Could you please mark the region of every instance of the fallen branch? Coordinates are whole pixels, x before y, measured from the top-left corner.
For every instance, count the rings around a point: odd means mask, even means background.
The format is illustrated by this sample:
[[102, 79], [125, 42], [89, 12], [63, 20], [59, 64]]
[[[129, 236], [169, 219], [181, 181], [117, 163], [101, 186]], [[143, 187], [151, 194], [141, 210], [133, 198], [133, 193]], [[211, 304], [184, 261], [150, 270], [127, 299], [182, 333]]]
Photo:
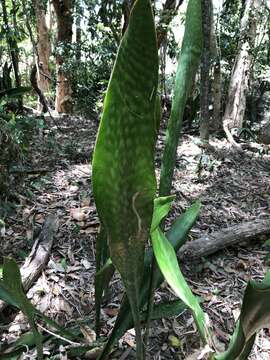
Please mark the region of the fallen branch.
[[[23, 265], [20, 270], [21, 272], [22, 281], [25, 291], [28, 291], [33, 284], [37, 279], [46, 265], [49, 259], [50, 254], [52, 247], [55, 234], [58, 230], [58, 217], [53, 214], [47, 217], [45, 221], [37, 239], [34, 244], [30, 254], [26, 259]], [[0, 300], [0, 312], [8, 305], [6, 303]]]
[[256, 220], [235, 225], [212, 233], [207, 235], [204, 235], [198, 239], [187, 243], [183, 246], [179, 252], [179, 258], [183, 260], [189, 259], [190, 260], [200, 259], [201, 258], [212, 254], [227, 247], [235, 245], [252, 240], [256, 240], [259, 237], [263, 235], [270, 235], [270, 219], [265, 219], [263, 220]]

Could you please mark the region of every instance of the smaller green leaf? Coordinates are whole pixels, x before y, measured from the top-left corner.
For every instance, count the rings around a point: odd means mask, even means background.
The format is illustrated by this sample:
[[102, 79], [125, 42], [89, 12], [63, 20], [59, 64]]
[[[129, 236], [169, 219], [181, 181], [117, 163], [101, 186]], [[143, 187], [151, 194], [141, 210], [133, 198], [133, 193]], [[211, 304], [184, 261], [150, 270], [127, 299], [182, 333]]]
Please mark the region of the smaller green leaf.
[[170, 346], [174, 348], [178, 348], [181, 347], [181, 342], [179, 338], [173, 335], [170, 335], [168, 338]]
[[22, 283], [21, 276], [19, 268], [14, 260], [10, 258], [4, 258], [3, 277], [3, 281], [4, 285], [11, 297], [15, 299], [16, 303], [18, 303], [19, 307], [27, 317], [31, 328], [35, 337], [36, 344], [37, 348], [38, 359], [41, 360], [43, 359], [42, 337], [38, 331], [35, 322], [35, 309], [24, 293]]
[[194, 296], [180, 270], [175, 251], [173, 247], [166, 237], [160, 229], [156, 229], [151, 235], [154, 253], [158, 264], [161, 271], [164, 277], [179, 298], [189, 307], [192, 312], [200, 333], [205, 342], [207, 337], [205, 330], [205, 316], [196, 297]]
[[[0, 352], [0, 360], [4, 359], [8, 360], [19, 359], [23, 352], [25, 352], [27, 348], [31, 349], [35, 346], [36, 342], [33, 332], [27, 332], [23, 334], [16, 340], [16, 341], [3, 347]], [[43, 337], [42, 341], [46, 341], [49, 337], [50, 336], [47, 336]]]
[[172, 203], [175, 199], [175, 195], [170, 195], [172, 196], [160, 197], [156, 198], [154, 201], [154, 207], [152, 221], [151, 228], [151, 232], [153, 232], [159, 225], [163, 218], [165, 218], [169, 212], [171, 208]]
[[0, 284], [0, 299], [7, 303], [8, 304], [12, 306], [17, 307], [19, 308], [19, 304], [15, 297], [10, 292], [6, 286], [5, 286], [3, 281], [1, 279]]
[[270, 246], [270, 239], [269, 239], [265, 241], [263, 245], [263, 247], [267, 247]]
[[[155, 304], [153, 308], [153, 311], [151, 315], [151, 320], [158, 320], [163, 318], [167, 318], [175, 316], [177, 316], [187, 308], [187, 306], [180, 300], [175, 300], [167, 303]], [[147, 315], [147, 311], [144, 311], [141, 316], [143, 322], [147, 321], [146, 320]]]
[[61, 265], [64, 271], [66, 272], [67, 270], [67, 263], [66, 258], [62, 258], [61, 261]]
[[230, 342], [228, 350], [221, 354], [217, 354], [215, 357], [216, 360], [243, 360], [248, 358], [255, 340], [256, 334], [258, 331], [264, 328], [269, 328], [270, 320], [270, 272], [269, 270], [262, 282], [250, 281], [246, 288], [240, 315], [236, 328]]
[[[56, 330], [64, 337], [71, 340], [75, 340], [78, 338], [74, 334], [70, 332], [51, 319], [46, 316], [32, 306], [33, 311], [35, 314], [35, 316], [41, 319], [48, 325]], [[9, 305], [16, 307], [20, 309], [21, 307], [20, 303], [17, 296], [11, 293], [9, 289], [4, 285], [3, 281], [0, 281], [0, 299], [7, 303]]]

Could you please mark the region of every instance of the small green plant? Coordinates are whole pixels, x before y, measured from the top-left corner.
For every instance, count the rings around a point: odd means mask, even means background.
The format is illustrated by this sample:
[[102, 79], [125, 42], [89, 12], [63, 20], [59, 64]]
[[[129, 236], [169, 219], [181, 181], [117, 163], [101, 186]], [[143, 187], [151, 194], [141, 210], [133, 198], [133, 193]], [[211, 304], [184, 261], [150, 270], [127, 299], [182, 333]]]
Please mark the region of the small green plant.
[[[181, 300], [182, 308], [189, 308], [193, 315], [203, 342], [209, 349], [208, 358], [220, 360], [246, 359], [252, 347], [257, 331], [269, 323], [270, 307], [266, 300], [270, 293], [270, 272], [261, 284], [250, 282], [247, 287], [239, 320], [228, 350], [221, 355], [214, 352], [211, 331], [207, 316], [203, 311], [197, 298], [193, 295], [180, 270], [175, 252], [182, 245], [188, 231], [195, 221], [199, 211], [199, 204], [195, 204], [184, 216], [186, 224], [181, 217], [177, 233], [174, 225], [167, 236], [162, 232], [160, 224], [169, 211], [173, 197], [167, 196], [170, 192], [178, 140], [184, 108], [190, 88], [192, 76], [197, 69], [202, 37], [201, 4], [196, 0], [189, 0], [186, 21], [186, 30], [178, 67], [174, 102], [169, 124], [161, 173], [160, 194], [166, 197], [154, 199], [156, 190], [153, 165], [154, 161], [154, 150], [159, 124], [157, 92], [157, 50], [153, 17], [149, 0], [137, 0], [131, 12], [129, 25], [120, 45], [116, 61], [106, 95], [103, 114], [97, 138], [93, 161], [93, 187], [95, 200], [101, 223], [101, 229], [97, 242], [96, 306], [97, 322], [97, 331], [99, 331], [99, 318], [102, 293], [109, 283], [115, 268], [121, 275], [126, 292], [115, 326], [98, 360], [107, 359], [113, 345], [131, 325], [136, 329], [136, 355], [138, 360], [145, 359], [145, 351], [142, 339], [142, 329], [145, 319], [144, 315], [151, 299], [151, 288], [155, 289], [164, 277], [175, 293]], [[153, 251], [145, 252], [145, 243], [151, 236]], [[146, 322], [153, 317], [151, 306], [146, 317]], [[156, 258], [160, 271], [154, 267], [153, 257]], [[261, 292], [260, 300], [256, 301], [256, 296]], [[173, 304], [167, 304], [173, 312]], [[150, 278], [151, 268], [154, 273]], [[162, 317], [162, 311], [157, 312]]]
[[[261, 283], [250, 281], [246, 288], [240, 316], [228, 348], [224, 353], [217, 353], [214, 348], [210, 325], [207, 317], [185, 280], [179, 267], [176, 253], [186, 240], [189, 231], [198, 217], [200, 209], [200, 202], [196, 202], [176, 221], [165, 235], [162, 224], [170, 209], [175, 196], [169, 196], [175, 160], [175, 150], [178, 140], [180, 127], [184, 106], [190, 86], [190, 81], [198, 63], [198, 50], [201, 44], [193, 42], [201, 40], [201, 3], [197, 0], [189, 0], [186, 22], [186, 32], [180, 56], [175, 93], [181, 85], [180, 94], [175, 94], [173, 110], [168, 128], [165, 153], [162, 166], [162, 181], [158, 192], [164, 196], [156, 198], [156, 184], [154, 163], [156, 142], [160, 117], [160, 104], [157, 92], [158, 82], [158, 56], [154, 20], [150, 0], [136, 0], [132, 10], [128, 28], [121, 42], [104, 103], [104, 110], [97, 138], [93, 160], [93, 187], [95, 200], [101, 224], [100, 231], [97, 241], [96, 256], [97, 270], [95, 282], [96, 296], [97, 334], [100, 327], [99, 318], [102, 294], [108, 286], [115, 269], [119, 271], [125, 288], [125, 294], [113, 329], [98, 359], [103, 360], [108, 359], [113, 346], [129, 328], [136, 327], [136, 355], [138, 360], [145, 359], [145, 348], [142, 336], [142, 329], [150, 320], [178, 314], [185, 309], [190, 309], [205, 347], [209, 349], [207, 356], [212, 360], [226, 360], [247, 359], [255, 340], [256, 334], [261, 328], [269, 327], [270, 319], [270, 271]], [[29, 334], [25, 334], [25, 339], [19, 339], [19, 352], [15, 354], [17, 343], [13, 352], [0, 352], [1, 359], [19, 358], [26, 344], [36, 344], [38, 359], [43, 359], [42, 343], [47, 340], [37, 329], [37, 323], [40, 319], [53, 328], [62, 336], [73, 341], [77, 340], [78, 328], [71, 332], [60, 327], [34, 308], [27, 298], [23, 290], [19, 268], [13, 260], [6, 258], [3, 268], [3, 277], [0, 281], [0, 298], [23, 311], [27, 317], [31, 328], [30, 337], [26, 340]], [[150, 306], [152, 290], [157, 288], [165, 279], [179, 299], [171, 302]], [[90, 348], [86, 346], [78, 346], [71, 349], [70, 357], [79, 357]], [[150, 238], [152, 246], [146, 251], [146, 243]], [[179, 112], [177, 104], [182, 106]], [[158, 265], [156, 269], [154, 258]]]

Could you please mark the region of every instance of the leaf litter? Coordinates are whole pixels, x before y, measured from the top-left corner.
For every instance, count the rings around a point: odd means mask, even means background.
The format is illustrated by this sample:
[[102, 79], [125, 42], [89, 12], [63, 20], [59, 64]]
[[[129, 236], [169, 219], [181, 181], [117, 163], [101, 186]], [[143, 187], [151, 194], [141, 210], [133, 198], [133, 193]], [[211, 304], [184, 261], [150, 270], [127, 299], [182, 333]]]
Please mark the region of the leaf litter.
[[[66, 129], [65, 134], [54, 132], [54, 148], [49, 147], [46, 134], [42, 144], [33, 146], [26, 165], [35, 168], [49, 167], [50, 172], [13, 178], [16, 190], [8, 196], [4, 202], [5, 206], [4, 227], [1, 223], [1, 241], [0, 260], [5, 256], [12, 256], [21, 264], [31, 249], [36, 234], [40, 229], [47, 215], [56, 211], [60, 220], [60, 226], [49, 262], [41, 276], [30, 290], [28, 296], [37, 307], [44, 313], [65, 326], [74, 324], [74, 319], [78, 320], [88, 318], [88, 327], [81, 328], [87, 342], [94, 340], [94, 284], [95, 262], [95, 238], [98, 231], [99, 223], [91, 190], [91, 167], [90, 163], [97, 129], [97, 122], [74, 117], [58, 119]], [[172, 192], [177, 196], [166, 224], [168, 228], [175, 217], [179, 215], [197, 198], [201, 198], [203, 205], [200, 217], [190, 234], [190, 240], [196, 239], [203, 234], [212, 232], [231, 225], [260, 218], [269, 218], [270, 191], [270, 154], [247, 151], [240, 155], [231, 150], [225, 140], [212, 139], [210, 149], [203, 150], [198, 147], [193, 136], [185, 135], [178, 149], [178, 155]], [[214, 334], [221, 351], [225, 348], [238, 316], [245, 287], [249, 279], [261, 280], [270, 264], [264, 260], [269, 251], [261, 246], [268, 238], [263, 238], [250, 244], [226, 249], [195, 264], [186, 262], [180, 266], [194, 293], [200, 297], [202, 305], [211, 319], [214, 327]], [[184, 359], [199, 347], [199, 339], [194, 322], [189, 313], [185, 311], [177, 317], [153, 322], [150, 335], [149, 359]], [[116, 273], [108, 291], [105, 295], [102, 313], [103, 336], [107, 336], [111, 330], [121, 302], [122, 290], [119, 277]], [[2, 343], [10, 343], [29, 328], [22, 315], [18, 314], [9, 326], [0, 325], [0, 335]], [[259, 333], [250, 359], [269, 360], [270, 352], [269, 334], [266, 330]], [[134, 354], [135, 337], [132, 331], [126, 334], [113, 354], [112, 359], [132, 359]], [[155, 301], [160, 302], [175, 299], [165, 282], [155, 294]], [[156, 165], [158, 178], [165, 134], [163, 130], [158, 140]]]

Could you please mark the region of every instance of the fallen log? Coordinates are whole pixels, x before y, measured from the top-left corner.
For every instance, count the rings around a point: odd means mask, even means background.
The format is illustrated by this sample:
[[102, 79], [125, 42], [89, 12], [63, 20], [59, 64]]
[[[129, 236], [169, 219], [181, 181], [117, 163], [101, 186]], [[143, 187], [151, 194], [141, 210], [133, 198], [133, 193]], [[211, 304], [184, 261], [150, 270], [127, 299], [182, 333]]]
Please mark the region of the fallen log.
[[[20, 269], [22, 279], [22, 283], [25, 291], [27, 292], [40, 275], [42, 271], [46, 265], [49, 259], [53, 243], [54, 237], [58, 229], [58, 217], [54, 214], [52, 214], [47, 217], [39, 234], [32, 248], [30, 255], [26, 258], [25, 262]], [[7, 306], [7, 304], [0, 299], [0, 312]]]
[[242, 223], [225, 228], [210, 234], [204, 235], [197, 239], [189, 242], [184, 245], [180, 250], [178, 255], [181, 260], [193, 260], [210, 255], [216, 252], [225, 248], [243, 243], [251, 240], [255, 240], [259, 237], [263, 235], [270, 235], [270, 219], [264, 219], [262, 220], [256, 220]]

